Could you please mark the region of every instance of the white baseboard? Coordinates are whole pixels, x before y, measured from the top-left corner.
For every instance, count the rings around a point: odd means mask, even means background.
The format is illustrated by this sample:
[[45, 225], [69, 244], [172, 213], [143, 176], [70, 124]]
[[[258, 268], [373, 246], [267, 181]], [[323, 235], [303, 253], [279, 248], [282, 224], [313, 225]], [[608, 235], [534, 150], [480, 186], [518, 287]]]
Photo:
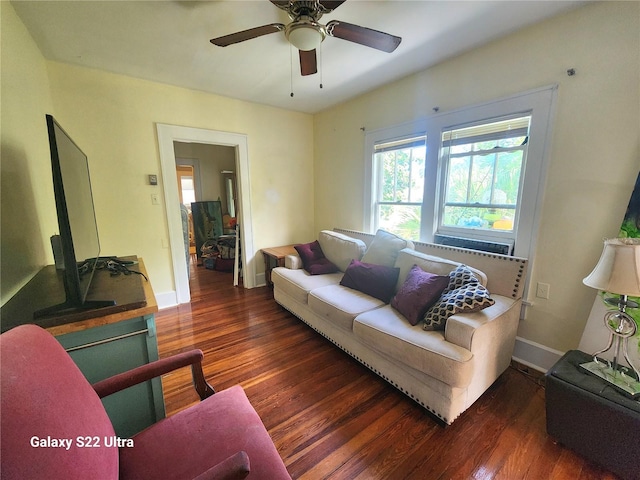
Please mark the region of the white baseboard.
[[532, 341], [520, 337], [516, 337], [514, 352], [512, 358], [516, 361], [542, 372], [546, 372], [563, 356], [565, 352], [558, 351]]
[[[178, 305], [177, 296], [177, 291], [167, 291], [169, 292], [157, 293], [155, 295], [156, 301], [159, 309], [163, 309], [172, 307]], [[266, 286], [265, 274], [264, 273], [260, 273], [255, 275], [256, 281], [255, 286], [257, 287]]]

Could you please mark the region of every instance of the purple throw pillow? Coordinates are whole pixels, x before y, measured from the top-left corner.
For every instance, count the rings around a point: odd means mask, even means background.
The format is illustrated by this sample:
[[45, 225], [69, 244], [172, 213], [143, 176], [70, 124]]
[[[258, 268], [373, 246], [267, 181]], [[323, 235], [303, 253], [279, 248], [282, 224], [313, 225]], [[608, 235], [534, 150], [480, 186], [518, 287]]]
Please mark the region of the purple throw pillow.
[[352, 260], [339, 284], [362, 292], [388, 303], [392, 296], [393, 296], [400, 269], [398, 268], [366, 263], [356, 260]]
[[324, 255], [318, 241], [317, 240], [308, 244], [296, 245], [294, 247], [301, 259], [305, 270], [312, 275], [316, 275], [334, 273], [338, 271], [338, 267], [327, 259]]
[[423, 271], [419, 266], [414, 265], [409, 272], [405, 281], [395, 296], [391, 301], [391, 306], [404, 315], [411, 324], [415, 326], [420, 322], [429, 308], [434, 305], [439, 298], [449, 282], [449, 276], [442, 276]]

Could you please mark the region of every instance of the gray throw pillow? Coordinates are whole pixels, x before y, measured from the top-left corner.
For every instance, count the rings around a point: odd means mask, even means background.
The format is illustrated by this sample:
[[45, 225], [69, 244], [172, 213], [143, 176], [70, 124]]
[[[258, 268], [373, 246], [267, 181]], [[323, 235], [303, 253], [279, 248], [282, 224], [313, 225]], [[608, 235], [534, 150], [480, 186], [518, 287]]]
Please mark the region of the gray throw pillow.
[[362, 262], [380, 265], [384, 265], [390, 267], [394, 267], [396, 259], [400, 250], [413, 247], [413, 243], [384, 230], [377, 230], [375, 237], [362, 258]]

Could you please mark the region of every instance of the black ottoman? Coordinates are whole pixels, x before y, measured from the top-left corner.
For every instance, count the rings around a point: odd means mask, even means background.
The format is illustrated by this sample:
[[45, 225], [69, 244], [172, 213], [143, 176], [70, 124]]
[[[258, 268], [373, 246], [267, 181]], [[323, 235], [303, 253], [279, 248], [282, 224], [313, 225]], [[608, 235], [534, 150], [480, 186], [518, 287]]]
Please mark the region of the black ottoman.
[[566, 353], [546, 374], [546, 410], [547, 432], [562, 444], [625, 479], [640, 480], [640, 403], [622, 394], [599, 378], [582, 370], [578, 365], [592, 360], [592, 356], [580, 351], [574, 350]]

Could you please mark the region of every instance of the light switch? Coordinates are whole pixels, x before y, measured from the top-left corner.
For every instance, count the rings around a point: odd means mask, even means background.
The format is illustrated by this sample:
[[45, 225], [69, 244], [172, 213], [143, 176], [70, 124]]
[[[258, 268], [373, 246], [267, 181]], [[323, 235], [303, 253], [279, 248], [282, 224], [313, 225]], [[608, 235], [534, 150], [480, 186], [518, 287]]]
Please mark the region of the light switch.
[[160, 203], [159, 199], [159, 195], [157, 194], [151, 194], [151, 200], [153, 205], [159, 205]]

